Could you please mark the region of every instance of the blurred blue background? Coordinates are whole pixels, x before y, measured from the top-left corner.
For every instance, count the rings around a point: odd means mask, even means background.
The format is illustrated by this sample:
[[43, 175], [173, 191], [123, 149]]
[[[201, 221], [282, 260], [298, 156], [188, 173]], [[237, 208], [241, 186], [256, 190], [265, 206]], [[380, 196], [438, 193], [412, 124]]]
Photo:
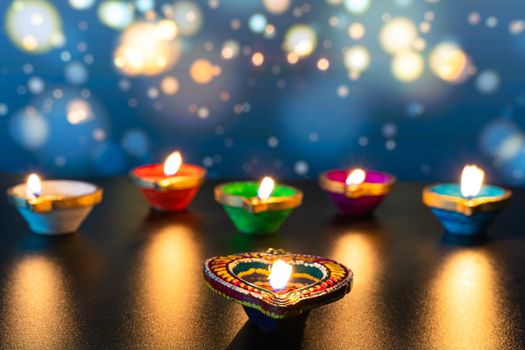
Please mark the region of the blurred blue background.
[[361, 166], [392, 172], [403, 180], [457, 180], [465, 162], [475, 162], [486, 168], [490, 181], [512, 184], [525, 184], [525, 31], [525, 3], [521, 0], [492, 1], [396, 0], [213, 0], [187, 1], [137, 0], [1, 0], [0, 13], [3, 23], [0, 38], [0, 171], [24, 173], [35, 170], [48, 177], [125, 174], [130, 168], [143, 163], [160, 161], [174, 149], [181, 149], [186, 161], [204, 165], [212, 178], [257, 178], [266, 173], [282, 178], [315, 178], [320, 171], [335, 167]]

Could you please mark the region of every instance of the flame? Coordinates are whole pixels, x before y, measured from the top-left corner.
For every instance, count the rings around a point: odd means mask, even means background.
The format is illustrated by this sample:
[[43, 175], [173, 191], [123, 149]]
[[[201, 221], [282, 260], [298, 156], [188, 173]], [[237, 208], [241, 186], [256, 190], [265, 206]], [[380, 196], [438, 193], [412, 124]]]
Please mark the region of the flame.
[[278, 260], [273, 263], [271, 268], [271, 272], [269, 276], [269, 280], [271, 287], [275, 290], [281, 290], [285, 288], [291, 276], [293, 268], [292, 265], [288, 264], [279, 258]]
[[32, 198], [40, 196], [42, 191], [42, 186], [41, 181], [38, 175], [33, 173], [28, 177], [26, 185], [26, 192], [28, 196]]
[[268, 199], [271, 195], [274, 188], [275, 184], [274, 180], [270, 177], [264, 177], [261, 182], [258, 191], [257, 196], [258, 194], [259, 199], [263, 200]]
[[164, 163], [164, 174], [167, 176], [172, 176], [176, 174], [180, 168], [183, 162], [181, 154], [179, 151], [174, 151], [176, 152], [171, 153], [166, 159]]
[[475, 165], [466, 165], [463, 170], [461, 177], [461, 192], [464, 197], [473, 197], [478, 195], [483, 185], [484, 176], [485, 174], [483, 170]]
[[352, 170], [349, 174], [346, 179], [346, 185], [359, 185], [364, 182], [364, 181], [366, 177], [366, 173], [363, 169], [359, 168]]

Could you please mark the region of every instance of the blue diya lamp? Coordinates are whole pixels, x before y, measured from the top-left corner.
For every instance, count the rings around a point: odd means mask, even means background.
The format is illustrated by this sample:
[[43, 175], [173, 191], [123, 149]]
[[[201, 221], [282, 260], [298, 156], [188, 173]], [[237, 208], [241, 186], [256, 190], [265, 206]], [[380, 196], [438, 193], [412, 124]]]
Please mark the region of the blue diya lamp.
[[298, 254], [293, 254], [280, 250], [269, 249], [265, 252], [254, 252], [215, 257], [207, 260], [204, 265], [204, 278], [207, 285], [210, 289], [225, 298], [242, 305], [251, 322], [267, 331], [278, 331], [292, 327], [299, 327], [303, 325], [311, 309], [333, 302], [344, 297], [351, 289], [353, 277], [352, 271], [334, 260], [317, 256]]
[[482, 184], [484, 175], [482, 170], [474, 166], [466, 166], [463, 172], [461, 185], [452, 183], [446, 184], [439, 184], [426, 187], [423, 191], [423, 203], [430, 207], [435, 216], [439, 219], [446, 232], [453, 234], [470, 236], [484, 233], [486, 229], [510, 199], [512, 194], [510, 190], [495, 186]]

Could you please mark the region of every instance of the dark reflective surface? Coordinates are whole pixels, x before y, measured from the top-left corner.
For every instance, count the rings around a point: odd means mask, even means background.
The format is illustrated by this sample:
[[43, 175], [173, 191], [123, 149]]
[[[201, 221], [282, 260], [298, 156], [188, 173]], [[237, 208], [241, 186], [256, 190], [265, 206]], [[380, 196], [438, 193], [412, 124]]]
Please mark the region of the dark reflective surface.
[[[235, 349], [274, 348], [281, 344], [289, 348], [388, 349], [422, 348], [427, 349], [519, 349], [525, 347], [525, 285], [525, 239], [523, 211], [525, 207], [525, 192], [517, 191], [511, 205], [490, 228], [486, 239], [469, 241], [442, 235], [441, 228], [428, 210], [420, 203], [420, 184], [400, 184], [374, 216], [356, 222], [336, 216], [331, 203], [313, 182], [293, 183], [305, 191], [305, 204], [294, 212], [279, 234], [265, 237], [253, 237], [236, 233], [221, 207], [212, 200], [212, 185], [207, 183], [188, 212], [164, 215], [151, 211], [127, 179], [103, 179], [98, 183], [105, 188], [105, 200], [93, 212], [77, 235], [53, 238], [32, 235], [14, 209], [3, 200], [0, 204], [0, 225], [2, 232], [0, 247], [0, 348], [134, 348]], [[242, 307], [222, 299], [205, 288], [202, 277], [202, 261], [210, 256], [264, 249], [268, 247], [281, 248], [294, 252], [316, 254], [334, 258], [350, 267], [355, 273], [354, 288], [350, 294], [338, 302], [312, 311], [303, 329], [296, 329], [285, 335], [263, 333], [248, 322]], [[3, 188], [16, 182], [16, 178], [3, 176]]]

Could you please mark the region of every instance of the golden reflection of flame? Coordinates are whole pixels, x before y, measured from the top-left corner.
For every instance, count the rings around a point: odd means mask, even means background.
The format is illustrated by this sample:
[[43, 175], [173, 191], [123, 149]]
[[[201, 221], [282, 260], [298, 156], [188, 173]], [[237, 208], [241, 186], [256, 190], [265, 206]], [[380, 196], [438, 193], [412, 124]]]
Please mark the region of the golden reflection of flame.
[[149, 346], [162, 349], [173, 348], [179, 348], [189, 345], [198, 335], [194, 333], [199, 330], [195, 327], [185, 326], [199, 324], [199, 306], [198, 301], [202, 283], [201, 258], [199, 254], [190, 229], [182, 225], [175, 224], [164, 227], [153, 233], [142, 262], [137, 303], [138, 307], [141, 327], [138, 338], [140, 342], [146, 342], [140, 346]]
[[509, 325], [504, 324], [502, 297], [499, 287], [497, 269], [485, 253], [477, 251], [458, 251], [449, 257], [445, 262], [440, 272], [431, 284], [431, 293], [429, 299], [428, 318], [425, 323], [428, 327], [427, 332], [423, 333], [425, 337], [429, 336], [436, 349], [484, 349], [511, 348], [512, 344], [506, 344], [505, 331]]
[[[326, 326], [318, 329], [323, 329], [323, 337], [328, 344], [332, 338], [340, 338], [343, 333], [353, 347], [360, 348], [378, 349], [384, 348], [383, 339], [380, 333], [382, 318], [377, 309], [381, 307], [378, 303], [378, 292], [381, 288], [378, 279], [380, 272], [378, 268], [381, 264], [379, 262], [380, 256], [373, 235], [357, 232], [349, 232], [340, 236], [335, 243], [333, 251], [329, 256], [352, 270], [355, 276], [352, 290], [348, 296], [325, 308], [331, 308], [331, 313], [322, 318], [322, 322], [327, 322]], [[332, 326], [336, 323], [337, 327]]]
[[15, 265], [7, 293], [8, 298], [7, 317], [8, 330], [6, 340], [9, 348], [39, 349], [64, 348], [72, 347], [77, 331], [74, 320], [69, 311], [68, 294], [65, 288], [62, 274], [59, 267], [47, 258], [40, 256], [33, 256], [22, 259]]

